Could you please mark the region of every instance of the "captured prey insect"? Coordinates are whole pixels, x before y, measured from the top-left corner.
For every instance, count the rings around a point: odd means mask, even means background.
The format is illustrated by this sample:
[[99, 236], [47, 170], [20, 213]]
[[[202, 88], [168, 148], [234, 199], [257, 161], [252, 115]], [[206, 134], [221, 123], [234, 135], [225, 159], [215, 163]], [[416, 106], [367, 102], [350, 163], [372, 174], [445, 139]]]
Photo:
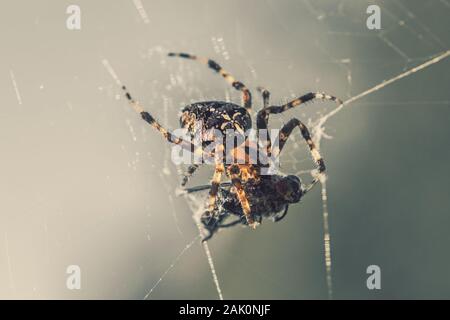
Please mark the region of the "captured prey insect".
[[[260, 180], [250, 180], [244, 184], [244, 190], [247, 196], [253, 218], [257, 223], [261, 223], [263, 219], [270, 219], [274, 222], [281, 221], [286, 215], [290, 204], [297, 203], [308, 190], [303, 188], [300, 179], [294, 175], [287, 175], [274, 174], [270, 175], [261, 175]], [[205, 236], [203, 240], [209, 240], [219, 229], [231, 227], [239, 224], [244, 225], [248, 225], [245, 214], [237, 196], [230, 183], [226, 182], [220, 185], [214, 210], [211, 216], [202, 215], [201, 222], [205, 231]], [[203, 185], [181, 190], [179, 194], [186, 193], [193, 193], [209, 189], [210, 185]], [[229, 218], [235, 218], [230, 222], [228, 222]]]
[[[282, 127], [274, 141], [279, 141], [278, 146], [272, 146], [270, 134], [266, 134], [264, 138], [258, 138], [258, 146], [263, 146], [264, 152], [267, 156], [278, 157], [294, 129], [298, 127], [302, 136], [308, 146], [317, 169], [317, 174], [310, 184], [303, 185], [298, 177], [292, 175], [284, 176], [279, 174], [267, 175], [261, 175], [262, 168], [267, 167], [267, 163], [249, 161], [249, 150], [254, 147], [244, 135], [245, 153], [240, 155], [242, 161], [230, 163], [225, 162], [225, 157], [219, 161], [215, 161], [215, 169], [210, 185], [187, 189], [187, 192], [209, 189], [209, 195], [207, 207], [201, 218], [204, 229], [208, 231], [203, 240], [209, 239], [218, 229], [241, 223], [254, 229], [265, 218], [271, 217], [275, 220], [280, 220], [286, 215], [289, 204], [298, 202], [304, 194], [312, 188], [325, 173], [325, 163], [313, 142], [308, 129], [299, 119], [293, 118]], [[169, 53], [169, 57], [178, 57], [197, 61], [202, 63], [221, 75], [232, 87], [241, 92], [242, 96], [242, 106], [230, 102], [216, 101], [197, 102], [184, 107], [181, 111], [180, 123], [182, 128], [187, 129], [192, 138], [200, 130], [207, 132], [212, 129], [221, 131], [225, 136], [229, 129], [243, 135], [248, 130], [252, 128], [252, 120], [250, 114], [252, 106], [252, 96], [249, 90], [243, 83], [238, 81], [218, 64], [212, 60], [185, 53]], [[333, 96], [323, 93], [308, 93], [293, 100], [283, 105], [269, 105], [269, 99], [270, 93], [266, 89], [258, 88], [262, 96], [263, 106], [256, 114], [256, 124], [257, 130], [268, 130], [269, 114], [279, 114], [305, 103], [316, 99], [329, 100], [341, 104], [340, 100]], [[205, 154], [205, 148], [212, 141], [206, 136], [201, 136], [201, 148], [186, 139], [176, 136], [166, 129], [133, 98], [125, 86], [122, 87], [131, 106], [140, 114], [143, 119], [160, 132], [167, 141], [180, 146], [185, 150]], [[200, 165], [194, 163], [188, 167], [181, 184], [183, 188]], [[216, 149], [226, 154], [237, 154], [236, 147], [230, 150], [222, 143], [207, 156], [214, 155]], [[237, 216], [237, 220], [227, 224], [223, 222], [229, 214]], [[221, 184], [224, 175], [231, 181]]]

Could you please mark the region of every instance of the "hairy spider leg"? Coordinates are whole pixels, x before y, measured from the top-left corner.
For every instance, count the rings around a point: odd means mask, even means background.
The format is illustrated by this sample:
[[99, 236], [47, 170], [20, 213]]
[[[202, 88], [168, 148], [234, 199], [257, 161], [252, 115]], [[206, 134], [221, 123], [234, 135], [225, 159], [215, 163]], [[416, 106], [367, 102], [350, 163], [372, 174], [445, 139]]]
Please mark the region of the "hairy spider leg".
[[[209, 189], [210, 189], [211, 186], [209, 185], [201, 185], [193, 187], [184, 189], [183, 191], [187, 193], [187, 194], [202, 191]], [[232, 184], [229, 182], [224, 182], [220, 184], [220, 187], [228, 187]]]
[[[340, 105], [343, 104], [341, 100], [333, 96], [323, 93], [308, 93], [291, 101], [286, 104], [279, 106], [266, 106], [257, 113], [257, 118], [256, 120], [257, 124], [257, 128], [262, 129], [267, 129], [268, 124], [269, 120], [269, 114], [278, 114], [305, 103], [312, 100], [317, 99], [328, 100], [336, 102]], [[271, 151], [269, 147], [267, 151], [270, 157]], [[270, 138], [268, 138], [268, 144], [270, 147]], [[263, 94], [264, 96], [264, 91], [261, 91]], [[263, 90], [267, 91], [268, 90], [262, 89]]]
[[239, 165], [233, 165], [230, 169], [230, 174], [231, 182], [235, 189], [237, 197], [241, 205], [244, 214], [248, 224], [251, 228], [255, 229], [258, 223], [254, 221], [252, 215], [251, 217], [251, 212], [250, 205], [243, 187], [241, 178], [240, 173]]
[[269, 106], [264, 108], [258, 112], [258, 115], [262, 116], [266, 113], [272, 114], [276, 114], [284, 112], [292, 108], [313, 100], [315, 99], [328, 100], [333, 101], [341, 105], [342, 101], [334, 96], [329, 95], [324, 93], [308, 93], [291, 101], [283, 105], [279, 106]]
[[[225, 167], [223, 163], [216, 163], [215, 169], [211, 183], [209, 191], [209, 199], [207, 209], [202, 216], [209, 218], [207, 225], [213, 219], [215, 218], [215, 207], [221, 179], [222, 175], [225, 170]], [[205, 236], [201, 241], [204, 242], [210, 239], [217, 228], [217, 222], [219, 221], [214, 221], [213, 228], [209, 230], [209, 234]]]
[[215, 169], [211, 183], [209, 194], [208, 209], [207, 209], [209, 213], [213, 212], [216, 203], [217, 195], [219, 188], [222, 176], [225, 170], [224, 164], [222, 163], [218, 163], [220, 164], [216, 164]]
[[[214, 218], [215, 208], [217, 197], [222, 176], [225, 170], [225, 166], [223, 163], [223, 159], [220, 158], [220, 153], [223, 153], [224, 145], [222, 144], [217, 147], [217, 153], [214, 158], [215, 162], [215, 170], [212, 178], [209, 192], [208, 203], [206, 211], [203, 216], [210, 217], [210, 220]], [[206, 242], [206, 238], [202, 240]]]
[[229, 83], [237, 90], [242, 92], [242, 104], [247, 110], [251, 109], [252, 103], [252, 99], [251, 94], [249, 90], [242, 82], [236, 81], [234, 77], [229, 73], [222, 68], [219, 64], [212, 60], [207, 58], [200, 57], [193, 55], [185, 53], [169, 53], [168, 56], [173, 57], [179, 57], [198, 61], [206, 65], [224, 77], [225, 80]]
[[260, 92], [262, 96], [263, 100], [263, 108], [267, 108], [269, 106], [270, 92], [266, 89], [264, 87], [258, 86], [260, 87], [257, 87], [258, 92]]
[[191, 152], [205, 152], [201, 148], [197, 148], [194, 144], [181, 138], [176, 136], [171, 133], [155, 120], [155, 118], [147, 112], [144, 109], [137, 101], [133, 99], [131, 95], [125, 86], [121, 86], [129, 103], [134, 110], [141, 115], [142, 119], [144, 120], [161, 133], [166, 140], [170, 142], [181, 146], [182, 148]]
[[[273, 152], [275, 156], [279, 156], [284, 146], [290, 135], [295, 127], [299, 127], [301, 134], [308, 146], [313, 159], [315, 161], [319, 175], [322, 175], [326, 169], [324, 161], [311, 138], [308, 128], [301, 121], [296, 118], [293, 118], [283, 126], [279, 133], [279, 144], [278, 148], [274, 149]], [[304, 192], [309, 191], [318, 181], [318, 176], [305, 188]]]
[[[265, 141], [260, 141], [265, 143], [264, 144], [264, 148], [266, 153], [266, 155], [270, 157], [271, 145], [271, 139], [268, 130], [268, 113], [266, 113], [260, 117], [257, 117], [256, 122], [257, 120], [257, 135], [259, 140], [259, 130], [263, 130], [262, 129], [266, 130]], [[261, 93], [263, 100], [263, 107], [262, 111], [263, 110], [269, 107], [270, 92], [266, 89], [262, 87], [257, 87], [257, 90]], [[259, 116], [259, 111], [258, 114]]]

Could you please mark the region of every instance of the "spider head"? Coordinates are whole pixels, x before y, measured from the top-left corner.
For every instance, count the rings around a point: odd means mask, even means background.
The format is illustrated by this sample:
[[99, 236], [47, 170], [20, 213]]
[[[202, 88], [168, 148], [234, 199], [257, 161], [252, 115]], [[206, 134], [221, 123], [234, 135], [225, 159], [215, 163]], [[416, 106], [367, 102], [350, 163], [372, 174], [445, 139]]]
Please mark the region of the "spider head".
[[299, 202], [303, 194], [301, 186], [301, 181], [297, 176], [293, 175], [288, 175], [277, 182], [275, 186], [278, 193], [283, 199], [289, 203], [295, 203]]

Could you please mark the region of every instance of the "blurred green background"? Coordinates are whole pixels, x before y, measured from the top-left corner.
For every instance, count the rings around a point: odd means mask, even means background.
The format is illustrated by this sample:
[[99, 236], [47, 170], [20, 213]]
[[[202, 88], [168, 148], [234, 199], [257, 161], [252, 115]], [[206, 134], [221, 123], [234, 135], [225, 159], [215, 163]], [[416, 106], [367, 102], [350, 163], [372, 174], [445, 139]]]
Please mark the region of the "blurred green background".
[[[170, 147], [130, 109], [102, 62], [107, 61], [138, 100], [169, 128], [178, 127], [178, 110], [191, 101], [225, 99], [239, 102], [239, 96], [222, 79], [198, 63], [165, 58], [166, 51], [184, 51], [213, 58], [253, 91], [255, 111], [263, 105], [254, 88], [262, 84], [271, 91], [273, 105], [310, 91], [325, 91], [346, 100], [449, 49], [449, 1], [394, 0], [376, 1], [355, 0], [207, 1], [141, 1], [149, 20], [142, 18], [134, 1], [6, 1], [0, 15], [2, 58], [0, 62], [0, 84], [3, 102], [0, 111], [0, 297], [6, 299], [25, 298], [100, 299], [142, 299], [148, 293], [149, 299], [217, 299], [217, 294], [205, 254], [199, 242], [184, 250], [198, 233], [184, 198], [174, 195], [180, 180], [176, 167], [170, 162]], [[450, 298], [449, 214], [450, 58], [398, 81], [351, 104], [325, 124], [326, 133], [334, 138], [323, 140], [320, 147], [328, 168], [328, 190], [332, 257], [333, 297], [339, 299]], [[216, 234], [209, 244], [225, 299], [327, 299], [323, 243], [322, 206], [319, 187], [292, 208], [286, 219], [277, 224], [267, 222], [255, 231], [239, 227]], [[313, 121], [336, 106], [319, 102], [274, 118], [272, 125], [276, 128], [294, 116]], [[288, 144], [282, 171], [289, 173], [312, 167], [306, 148]], [[73, 291], [66, 289], [66, 268], [73, 263], [82, 269], [82, 289]], [[81, 30], [71, 31], [66, 28], [66, 7], [72, 3], [81, 7]], [[366, 7], [372, 3], [381, 6], [381, 30], [366, 29]], [[366, 289], [366, 267], [377, 264], [381, 269], [381, 290]], [[211, 177], [211, 168], [203, 168], [190, 185], [205, 184]]]

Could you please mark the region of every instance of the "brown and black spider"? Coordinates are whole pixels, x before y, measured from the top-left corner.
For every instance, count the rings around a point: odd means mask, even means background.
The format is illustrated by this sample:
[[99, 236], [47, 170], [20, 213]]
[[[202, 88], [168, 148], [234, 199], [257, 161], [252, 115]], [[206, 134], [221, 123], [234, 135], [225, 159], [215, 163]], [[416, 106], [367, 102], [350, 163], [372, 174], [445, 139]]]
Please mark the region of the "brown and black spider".
[[[312, 140], [308, 129], [299, 119], [293, 118], [282, 127], [275, 141], [279, 141], [278, 146], [272, 148], [270, 135], [266, 134], [265, 141], [258, 141], [263, 147], [266, 155], [278, 157], [294, 128], [299, 127], [302, 136], [309, 148], [313, 159], [316, 163], [318, 174], [309, 185], [303, 186], [297, 176], [261, 175], [261, 169], [266, 165], [259, 162], [254, 163], [249, 160], [249, 150], [256, 147], [245, 138], [245, 153], [238, 156], [238, 163], [226, 163], [224, 156], [221, 161], [215, 161], [215, 169], [209, 189], [209, 199], [206, 211], [200, 219], [209, 233], [204, 240], [209, 239], [218, 228], [232, 225], [242, 222], [250, 227], [255, 228], [265, 216], [277, 219], [277, 214], [283, 210], [282, 218], [287, 211], [288, 205], [299, 201], [303, 194], [314, 186], [325, 171], [325, 164], [319, 152], [316, 148]], [[184, 107], [181, 111], [180, 123], [182, 128], [186, 128], [193, 137], [198, 129], [205, 132], [211, 129], [220, 130], [225, 136], [227, 131], [231, 129], [237, 132], [243, 133], [252, 128], [252, 120], [249, 112], [252, 106], [252, 97], [248, 88], [241, 82], [237, 81], [217, 63], [212, 60], [184, 53], [169, 53], [169, 57], [179, 57], [199, 61], [223, 76], [225, 80], [242, 93], [242, 106], [230, 102], [216, 101], [197, 102]], [[262, 88], [258, 88], [263, 100], [263, 106], [256, 116], [256, 122], [257, 130], [268, 130], [269, 114], [278, 114], [315, 99], [331, 100], [341, 104], [340, 100], [333, 96], [322, 93], [308, 93], [280, 106], [269, 106], [269, 92]], [[210, 142], [207, 138], [202, 138], [202, 145], [200, 149], [190, 141], [174, 135], [166, 129], [135, 100], [131, 96], [124, 85], [123, 88], [126, 97], [134, 109], [141, 115], [143, 119], [160, 132], [167, 141], [179, 145], [184, 149], [193, 152], [205, 152], [203, 148]], [[227, 215], [217, 208], [225, 208], [229, 212], [238, 216], [238, 220], [230, 224], [223, 224], [222, 221]], [[194, 164], [189, 166], [182, 180], [183, 188], [199, 165]], [[224, 174], [230, 178], [229, 188], [221, 188], [221, 181]], [[227, 154], [237, 154], [236, 149], [226, 150], [224, 143], [217, 149]], [[197, 123], [201, 123], [201, 128], [196, 127]]]

